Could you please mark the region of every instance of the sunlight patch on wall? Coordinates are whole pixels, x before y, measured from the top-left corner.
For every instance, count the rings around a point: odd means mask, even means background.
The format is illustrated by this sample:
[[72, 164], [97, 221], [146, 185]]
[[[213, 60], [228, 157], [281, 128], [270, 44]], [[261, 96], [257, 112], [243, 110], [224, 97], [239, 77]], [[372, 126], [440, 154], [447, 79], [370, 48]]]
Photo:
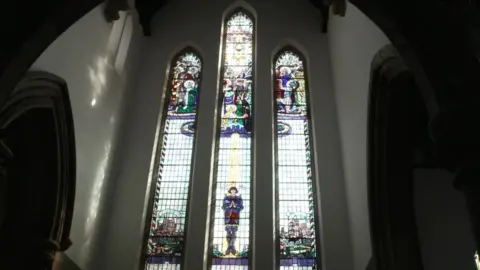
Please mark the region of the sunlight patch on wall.
[[118, 49], [115, 56], [114, 65], [115, 69], [118, 74], [122, 74], [124, 69], [125, 63], [128, 53], [132, 37], [133, 31], [133, 27], [132, 16], [128, 15], [125, 22], [122, 33], [119, 43]]
[[109, 163], [111, 150], [111, 142], [109, 139], [105, 144], [103, 157], [98, 166], [93, 185], [91, 195], [89, 201], [88, 213], [87, 218], [85, 224], [85, 235], [84, 233], [86, 239], [85, 244], [83, 247], [82, 254], [85, 258], [89, 258], [89, 253], [91, 249], [91, 240], [94, 236], [95, 224], [98, 219], [97, 214], [98, 216], [99, 207], [102, 195], [104, 185], [106, 178], [106, 172]]
[[98, 57], [94, 67], [90, 66], [88, 67], [89, 75], [90, 80], [93, 88], [92, 91], [92, 99], [90, 103], [91, 107], [95, 107], [98, 103], [99, 99], [102, 95], [106, 87], [107, 82], [106, 75], [109, 68], [111, 68], [107, 57]]

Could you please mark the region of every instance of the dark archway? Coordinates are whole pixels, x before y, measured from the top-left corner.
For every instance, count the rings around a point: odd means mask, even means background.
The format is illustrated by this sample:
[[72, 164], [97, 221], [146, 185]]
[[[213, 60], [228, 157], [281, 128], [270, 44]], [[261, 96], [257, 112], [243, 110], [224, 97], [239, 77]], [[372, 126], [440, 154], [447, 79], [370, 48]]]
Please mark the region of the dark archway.
[[[0, 111], [0, 172], [0, 178], [6, 191], [2, 200], [3, 215], [0, 220], [0, 269], [51, 269], [56, 252], [66, 250], [71, 244], [69, 237], [73, 213], [75, 193], [75, 149], [73, 121], [66, 83], [60, 78], [48, 73], [36, 71], [28, 73], [13, 91]], [[27, 255], [28, 259], [23, 259]]]
[[[468, 88], [474, 88], [480, 84], [480, 79], [478, 75], [480, 71], [480, 64], [477, 58], [480, 46], [480, 25], [477, 20], [480, 16], [480, 8], [475, 1], [466, 0], [456, 1], [423, 1], [419, 2], [412, 0], [403, 1], [393, 0], [351, 0], [350, 3], [354, 5], [376, 24], [390, 40], [412, 74], [418, 86], [427, 107], [430, 119], [434, 118], [439, 112], [453, 103], [463, 102], [467, 95], [473, 92]], [[454, 94], [446, 88], [455, 88], [458, 92]]]
[[438, 165], [456, 174], [454, 186], [464, 194], [471, 220], [477, 248], [480, 249], [480, 177], [480, 128], [475, 124], [480, 117], [480, 60], [480, 5], [478, 1], [464, 0], [457, 1], [371, 0], [351, 0], [350, 2], [358, 8], [382, 30], [391, 41], [413, 76], [428, 113], [429, 122], [429, 132], [433, 142], [432, 152]]
[[368, 192], [371, 234], [373, 261], [377, 269], [388, 270], [406, 269], [419, 270], [423, 269], [415, 219], [413, 180], [413, 169], [416, 164], [426, 164], [431, 162], [428, 146], [428, 133], [426, 128], [428, 123], [428, 117], [413, 77], [392, 45], [387, 45], [378, 52], [372, 63], [368, 128]]

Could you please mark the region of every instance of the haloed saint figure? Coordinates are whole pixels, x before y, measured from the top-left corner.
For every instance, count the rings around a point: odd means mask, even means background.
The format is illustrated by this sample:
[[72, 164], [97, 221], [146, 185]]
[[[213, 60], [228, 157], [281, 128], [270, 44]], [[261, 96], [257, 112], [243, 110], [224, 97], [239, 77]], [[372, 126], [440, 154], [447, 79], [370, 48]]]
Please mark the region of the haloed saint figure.
[[235, 255], [237, 252], [235, 248], [235, 243], [239, 224], [240, 214], [241, 210], [243, 210], [243, 200], [239, 194], [236, 187], [229, 187], [228, 194], [224, 197], [222, 209], [224, 210], [225, 216], [225, 229], [227, 233], [226, 238], [228, 245], [227, 249], [225, 253], [227, 255], [231, 254]]

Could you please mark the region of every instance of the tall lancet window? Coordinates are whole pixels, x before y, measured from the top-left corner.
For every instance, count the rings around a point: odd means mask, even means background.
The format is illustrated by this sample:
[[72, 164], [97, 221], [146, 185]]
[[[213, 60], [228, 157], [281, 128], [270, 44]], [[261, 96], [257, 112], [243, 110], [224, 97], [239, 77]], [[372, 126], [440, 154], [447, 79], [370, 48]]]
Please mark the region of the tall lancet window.
[[312, 167], [312, 142], [310, 136], [310, 128], [307, 85], [305, 63], [300, 55], [294, 50], [287, 49], [281, 51], [274, 60], [274, 84], [276, 111], [276, 124], [277, 128], [276, 141], [276, 166], [278, 211], [277, 216], [277, 227], [279, 246], [280, 269], [317, 269], [317, 257], [316, 210], [314, 182]]
[[247, 13], [241, 10], [236, 10], [226, 21], [224, 28], [222, 70], [222, 79], [223, 85], [220, 91], [222, 99], [219, 110], [220, 117], [219, 137], [215, 168], [215, 178], [214, 195], [215, 203], [211, 245], [212, 251], [211, 269], [248, 269], [249, 259], [250, 229], [251, 160], [252, 150], [251, 134], [252, 130], [252, 117], [251, 108], [252, 104], [253, 74], [252, 69], [254, 33], [254, 26], [253, 21]]
[[152, 209], [149, 226], [145, 269], [150, 270], [179, 269], [184, 251], [185, 229], [192, 162], [199, 89], [200, 78], [202, 67], [202, 63], [198, 55], [192, 49], [187, 49], [176, 55], [172, 62], [165, 100], [162, 128], [162, 132], [158, 144], [157, 163], [158, 177], [153, 191], [151, 205]]

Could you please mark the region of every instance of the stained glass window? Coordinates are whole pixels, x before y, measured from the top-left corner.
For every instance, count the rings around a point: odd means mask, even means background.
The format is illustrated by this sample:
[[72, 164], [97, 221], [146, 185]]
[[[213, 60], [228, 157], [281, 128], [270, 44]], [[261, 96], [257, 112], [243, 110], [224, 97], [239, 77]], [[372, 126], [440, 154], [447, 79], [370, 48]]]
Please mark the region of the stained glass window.
[[159, 140], [158, 177], [153, 196], [152, 210], [147, 247], [146, 270], [163, 270], [180, 269], [180, 265], [183, 254], [186, 212], [191, 174], [192, 158], [198, 100], [199, 86], [202, 64], [198, 55], [190, 50], [186, 50], [175, 57], [170, 74], [170, 79], [168, 84], [165, 109], [166, 113], [162, 127], [163, 131]]
[[307, 90], [304, 61], [294, 50], [284, 50], [276, 58], [274, 63], [275, 73], [274, 84], [276, 111], [277, 143], [276, 148], [276, 162], [278, 210], [277, 217], [277, 228], [280, 247], [280, 269], [317, 269], [317, 254], [316, 221], [312, 166], [312, 146], [310, 138], [310, 127], [307, 103]]
[[221, 117], [217, 157], [215, 167], [216, 177], [214, 194], [215, 198], [215, 203], [211, 245], [212, 253], [211, 268], [224, 270], [239, 269], [248, 269], [249, 260], [250, 228], [251, 145], [252, 116], [251, 112], [252, 98], [252, 74], [253, 38], [254, 27], [252, 19], [243, 11], [239, 10], [227, 19], [225, 26], [222, 77], [223, 84], [222, 89], [222, 101], [219, 112]]
[[476, 265], [477, 269], [480, 270], [480, 260], [478, 252], [479, 251], [475, 252], [474, 258]]

